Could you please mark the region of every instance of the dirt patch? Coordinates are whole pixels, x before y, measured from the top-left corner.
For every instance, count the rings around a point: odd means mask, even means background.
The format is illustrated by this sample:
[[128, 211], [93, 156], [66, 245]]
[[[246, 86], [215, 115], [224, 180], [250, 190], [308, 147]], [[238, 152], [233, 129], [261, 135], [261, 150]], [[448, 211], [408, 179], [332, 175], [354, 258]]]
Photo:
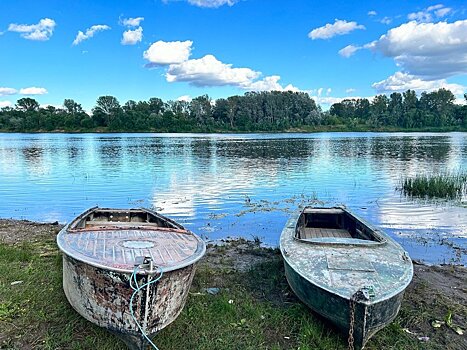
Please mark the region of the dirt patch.
[[[401, 323], [406, 332], [418, 338], [425, 339], [437, 349], [467, 349], [467, 339], [465, 333], [467, 326], [467, 267], [450, 265], [436, 266], [414, 265], [414, 277], [405, 294], [400, 315]], [[457, 334], [455, 330], [458, 326], [464, 331], [464, 335]], [[435, 323], [439, 323], [439, 328], [434, 327]]]
[[274, 258], [273, 249], [261, 247], [261, 245], [252, 241], [248, 241], [244, 239], [234, 239], [230, 240], [220, 240], [213, 243], [208, 243], [207, 246], [206, 255], [200, 263], [208, 268], [233, 270], [243, 272], [248, 271], [251, 267]]
[[15, 244], [25, 241], [36, 241], [41, 238], [53, 236], [57, 234], [63, 226], [57, 223], [39, 223], [23, 220], [0, 219], [0, 243]]

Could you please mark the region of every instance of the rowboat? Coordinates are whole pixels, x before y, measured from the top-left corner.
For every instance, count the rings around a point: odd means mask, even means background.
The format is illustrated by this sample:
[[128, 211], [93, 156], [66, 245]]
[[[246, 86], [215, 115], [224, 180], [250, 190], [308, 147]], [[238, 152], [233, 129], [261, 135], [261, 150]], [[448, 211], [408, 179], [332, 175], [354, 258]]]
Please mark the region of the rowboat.
[[155, 334], [175, 320], [184, 307], [194, 275], [196, 262], [204, 255], [206, 248], [204, 243], [200, 238], [177, 223], [149, 209], [112, 209], [95, 207], [84, 212], [61, 230], [57, 237], [57, 243], [63, 254], [63, 288], [70, 305], [85, 319], [120, 336], [130, 349], [141, 350], [149, 343]]
[[349, 348], [362, 349], [369, 338], [392, 321], [399, 311], [404, 291], [411, 281], [413, 274], [412, 261], [402, 247], [385, 234], [359, 218], [343, 207], [323, 208], [305, 207], [290, 218], [281, 234], [280, 247], [284, 262], [286, 277], [291, 288], [300, 300], [314, 311], [330, 321], [348, 336]]

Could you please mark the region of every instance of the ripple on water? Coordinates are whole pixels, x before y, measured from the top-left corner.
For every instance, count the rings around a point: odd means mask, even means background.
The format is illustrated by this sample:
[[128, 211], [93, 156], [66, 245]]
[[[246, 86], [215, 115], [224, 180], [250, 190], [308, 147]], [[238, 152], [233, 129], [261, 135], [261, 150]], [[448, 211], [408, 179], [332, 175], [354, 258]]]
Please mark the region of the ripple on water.
[[193, 230], [213, 239], [230, 236], [259, 237], [268, 244], [276, 245], [281, 231], [290, 213], [302, 204], [346, 205], [367, 220], [384, 229], [407, 249], [413, 257], [429, 262], [465, 261], [465, 245], [467, 233], [467, 208], [448, 202], [422, 202], [404, 198], [395, 189], [403, 177], [425, 172], [467, 169], [467, 133], [432, 134], [428, 133], [322, 133], [315, 134], [110, 134], [0, 134], [0, 213], [0, 217], [13, 217], [33, 220], [66, 222], [88, 207], [96, 205], [114, 207], [153, 207], [174, 218]]

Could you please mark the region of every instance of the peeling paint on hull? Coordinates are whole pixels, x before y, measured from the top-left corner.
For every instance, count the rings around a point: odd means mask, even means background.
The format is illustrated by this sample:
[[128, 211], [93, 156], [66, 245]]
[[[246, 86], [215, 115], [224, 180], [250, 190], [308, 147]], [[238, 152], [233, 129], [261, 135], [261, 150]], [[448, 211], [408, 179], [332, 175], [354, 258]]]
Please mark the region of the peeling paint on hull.
[[[140, 332], [130, 314], [129, 301], [133, 291], [130, 287], [131, 274], [111, 271], [98, 268], [76, 260], [64, 254], [63, 259], [63, 288], [69, 302], [78, 313], [92, 323], [105, 328], [119, 335], [131, 349], [142, 349], [145, 343]], [[181, 269], [167, 272], [159, 281], [149, 286], [148, 315], [147, 314], [146, 332], [150, 336], [161, 330], [176, 319], [184, 307], [195, 272], [195, 265], [190, 265]], [[134, 312], [140, 324], [144, 325], [144, 319], [147, 291], [143, 290], [134, 300]], [[148, 277], [138, 275], [138, 284], [146, 283]]]

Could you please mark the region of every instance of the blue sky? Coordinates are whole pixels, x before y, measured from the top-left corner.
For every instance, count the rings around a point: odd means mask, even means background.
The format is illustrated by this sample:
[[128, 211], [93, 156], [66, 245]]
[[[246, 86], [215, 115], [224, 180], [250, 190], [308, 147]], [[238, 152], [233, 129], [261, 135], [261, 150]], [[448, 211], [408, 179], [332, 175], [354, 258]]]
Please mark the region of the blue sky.
[[374, 1], [370, 2], [289, 0], [190, 0], [76, 1], [2, 0], [0, 6], [0, 107], [12, 105], [21, 97], [33, 97], [42, 104], [60, 106], [65, 98], [72, 98], [90, 111], [99, 95], [114, 95], [123, 103], [130, 99], [141, 100], [157, 97], [164, 99], [187, 99], [204, 94], [217, 98], [257, 90], [289, 89], [307, 92], [324, 107], [345, 97], [371, 97], [376, 94], [413, 89], [420, 91], [448, 87], [460, 98], [467, 87], [467, 3], [459, 1]]

